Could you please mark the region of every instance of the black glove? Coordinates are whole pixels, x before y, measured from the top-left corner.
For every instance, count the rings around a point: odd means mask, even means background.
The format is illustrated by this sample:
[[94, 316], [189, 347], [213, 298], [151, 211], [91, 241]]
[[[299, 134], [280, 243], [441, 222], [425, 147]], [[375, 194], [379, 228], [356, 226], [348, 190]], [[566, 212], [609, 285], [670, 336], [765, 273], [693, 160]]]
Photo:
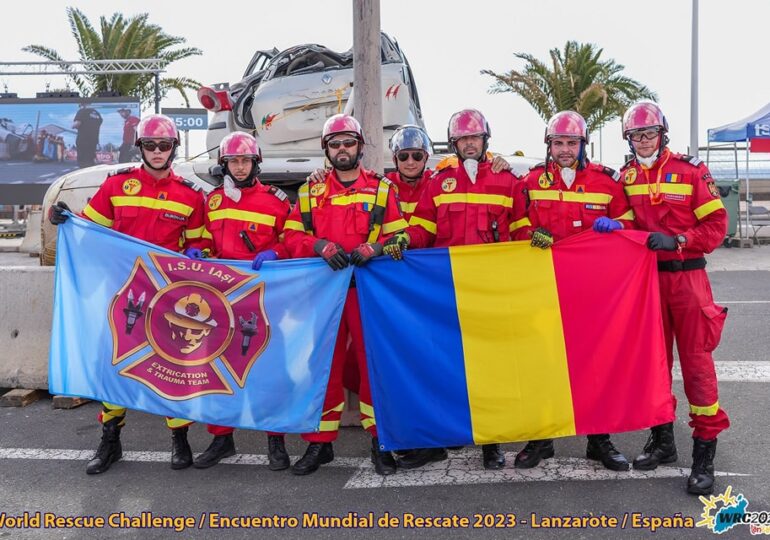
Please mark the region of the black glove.
[[531, 242], [531, 246], [536, 247], [543, 249], [547, 249], [551, 247], [554, 242], [552, 234], [546, 229], [541, 227], [535, 230], [532, 236]]
[[383, 246], [379, 243], [362, 243], [352, 251], [350, 258], [351, 263], [359, 267], [365, 264], [374, 257], [382, 255], [383, 251]]
[[653, 232], [648, 236], [647, 245], [649, 249], [653, 250], [676, 251], [679, 247], [675, 237], [658, 232]]
[[384, 243], [383, 249], [384, 253], [388, 254], [395, 260], [401, 260], [403, 256], [403, 251], [407, 250], [410, 243], [410, 237], [406, 231], [400, 231], [390, 238]]
[[341, 245], [337, 243], [333, 243], [319, 238], [315, 243], [313, 247], [315, 253], [322, 257], [333, 270], [339, 270], [349, 266], [349, 260], [347, 255]]
[[70, 212], [71, 211], [67, 204], [61, 201], [59, 201], [53, 206], [49, 209], [49, 219], [50, 223], [57, 226], [64, 223], [69, 217], [68, 215], [64, 213], [65, 211]]

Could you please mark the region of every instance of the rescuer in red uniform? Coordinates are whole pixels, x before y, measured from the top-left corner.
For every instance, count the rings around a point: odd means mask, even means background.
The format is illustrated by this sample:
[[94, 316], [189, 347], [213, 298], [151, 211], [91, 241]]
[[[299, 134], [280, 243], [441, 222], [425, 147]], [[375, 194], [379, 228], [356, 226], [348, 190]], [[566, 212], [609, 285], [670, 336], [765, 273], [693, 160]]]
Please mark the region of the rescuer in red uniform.
[[[285, 243], [293, 257], [322, 256], [334, 271], [352, 264], [360, 267], [383, 252], [382, 242], [408, 225], [399, 212], [397, 197], [391, 181], [361, 167], [360, 162], [365, 142], [360, 125], [352, 116], [337, 114], [328, 119], [323, 128], [321, 144], [333, 168], [322, 181], [310, 180], [299, 189], [298, 200], [285, 224]], [[396, 464], [390, 452], [380, 451], [369, 384], [357, 294], [353, 281], [347, 295], [336, 343], [319, 432], [304, 434], [303, 438], [310, 443], [303, 457], [293, 465], [292, 472], [299, 475], [312, 473], [321, 465], [333, 460], [332, 441], [336, 440], [341, 414], [345, 404], [342, 378], [348, 340], [356, 357], [360, 376], [360, 405], [362, 426], [372, 435], [372, 458], [377, 474], [386, 475], [396, 472]]]
[[[221, 141], [219, 149], [219, 163], [223, 168], [224, 177], [223, 184], [210, 193], [205, 203], [205, 229], [204, 236], [212, 240], [210, 255], [215, 258], [245, 260], [253, 260], [252, 267], [257, 271], [264, 261], [288, 258], [288, 251], [284, 245], [279, 243], [290, 208], [287, 195], [277, 187], [262, 185], [257, 176], [262, 158], [261, 150], [254, 136], [243, 132], [233, 132]], [[207, 468], [236, 453], [232, 427], [210, 425], [206, 427], [214, 437], [208, 448], [194, 460], [193, 466], [197, 468]], [[290, 467], [290, 460], [285, 448], [283, 433], [268, 432], [268, 449], [269, 469], [275, 471]], [[191, 249], [186, 253], [194, 259], [203, 256], [200, 250]]]
[[[524, 188], [529, 200], [528, 214], [533, 232], [532, 245], [545, 248], [557, 241], [589, 229], [599, 232], [609, 232], [625, 228], [633, 228], [633, 215], [616, 171], [598, 164], [589, 163], [586, 157], [588, 134], [586, 122], [580, 114], [572, 111], [562, 111], [553, 116], [547, 124], [544, 141], [547, 146], [546, 162], [533, 167], [525, 180]], [[589, 459], [600, 461], [606, 468], [617, 471], [629, 470], [629, 462], [614, 446], [608, 434], [588, 435], [586, 454]], [[543, 459], [554, 457], [553, 439], [532, 440], [516, 455], [515, 468], [533, 468]]]
[[[204, 238], [203, 196], [198, 187], [173, 173], [171, 165], [180, 141], [174, 122], [164, 115], [154, 114], [142, 119], [137, 127], [136, 146], [140, 147], [143, 163], [142, 167], [122, 169], [109, 176], [83, 210], [82, 217], [109, 228], [173, 251], [206, 249], [210, 242]], [[125, 420], [126, 408], [104, 402], [99, 418], [103, 428], [102, 440], [93, 459], [89, 461], [86, 471], [89, 475], [102, 473], [123, 456], [119, 435]], [[192, 452], [186, 437], [190, 420], [167, 418], [167, 425], [172, 431], [171, 467], [178, 470], [192, 465]], [[51, 209], [50, 221], [57, 225], [66, 221], [68, 207], [62, 201]]]
[[[516, 177], [508, 171], [493, 172], [486, 152], [491, 131], [485, 117], [478, 110], [466, 109], [453, 114], [449, 121], [448, 138], [458, 158], [458, 165], [442, 170], [431, 179], [423, 192], [412, 217], [407, 231], [397, 234], [386, 242], [384, 250], [395, 259], [401, 259], [402, 251], [410, 247], [442, 247], [499, 242], [517, 239], [530, 223], [525, 214], [525, 206], [519, 194], [514, 197]], [[501, 469], [505, 463], [504, 455], [497, 444], [482, 445], [483, 464], [486, 469]], [[408, 456], [412, 462], [422, 464], [441, 457], [442, 449], [413, 450], [425, 454]]]
[[[621, 169], [621, 179], [633, 209], [637, 227], [649, 232], [648, 247], [657, 251], [663, 321], [670, 369], [673, 365], [673, 345], [676, 340], [693, 431], [693, 462], [687, 485], [688, 493], [703, 495], [713, 493], [714, 459], [718, 434], [729, 426], [729, 418], [718, 402], [718, 388], [712, 352], [718, 345], [728, 309], [715, 305], [706, 271], [704, 254], [711, 252], [722, 243], [726, 234], [728, 216], [708, 168], [697, 158], [672, 152], [668, 149], [667, 122], [660, 108], [652, 102], [640, 102], [630, 107], [623, 117], [623, 134], [635, 156]], [[654, 427], [641, 455], [633, 461], [634, 469], [653, 470], [658, 464], [677, 461], [672, 423]]]

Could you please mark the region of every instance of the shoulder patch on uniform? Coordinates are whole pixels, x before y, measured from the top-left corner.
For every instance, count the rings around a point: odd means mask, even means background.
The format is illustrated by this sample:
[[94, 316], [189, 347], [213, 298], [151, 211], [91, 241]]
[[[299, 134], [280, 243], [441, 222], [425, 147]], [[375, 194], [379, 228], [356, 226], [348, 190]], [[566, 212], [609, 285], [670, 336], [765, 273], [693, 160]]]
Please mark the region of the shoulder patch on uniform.
[[288, 199], [288, 195], [282, 190], [275, 186], [269, 186], [268, 191], [270, 193], [280, 200], [282, 201], [286, 201]]
[[126, 167], [112, 171], [108, 174], [108, 178], [109, 177], [125, 174], [130, 173], [136, 170], [138, 168], [134, 167]]
[[618, 172], [611, 168], [604, 166], [601, 167], [601, 172], [602, 172], [613, 179], [616, 183], [620, 178], [620, 174]]
[[183, 178], [181, 182], [185, 186], [190, 188], [197, 192], [197, 191], [201, 191], [202, 187], [198, 185], [191, 181], [187, 179]]
[[620, 169], [621, 172], [628, 168], [632, 166], [636, 158], [635, 157], [631, 157], [626, 161]]
[[379, 180], [387, 185], [391, 187], [394, 185], [392, 181], [389, 179], [385, 177], [377, 175]]
[[687, 162], [696, 167], [700, 166], [703, 162], [702, 160], [696, 157], [682, 154], [683, 155], [678, 155], [676, 156], [679, 160]]

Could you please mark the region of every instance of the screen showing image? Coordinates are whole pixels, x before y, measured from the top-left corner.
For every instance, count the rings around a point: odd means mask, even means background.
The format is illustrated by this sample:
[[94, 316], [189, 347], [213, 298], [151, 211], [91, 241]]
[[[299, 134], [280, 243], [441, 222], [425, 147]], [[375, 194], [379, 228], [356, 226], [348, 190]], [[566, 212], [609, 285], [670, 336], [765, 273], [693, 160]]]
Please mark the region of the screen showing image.
[[140, 117], [140, 105], [138, 100], [126, 97], [85, 99], [77, 98], [0, 99], [0, 183], [50, 183], [60, 176], [76, 169], [101, 164], [114, 164], [133, 161], [137, 158], [133, 144], [137, 125]]

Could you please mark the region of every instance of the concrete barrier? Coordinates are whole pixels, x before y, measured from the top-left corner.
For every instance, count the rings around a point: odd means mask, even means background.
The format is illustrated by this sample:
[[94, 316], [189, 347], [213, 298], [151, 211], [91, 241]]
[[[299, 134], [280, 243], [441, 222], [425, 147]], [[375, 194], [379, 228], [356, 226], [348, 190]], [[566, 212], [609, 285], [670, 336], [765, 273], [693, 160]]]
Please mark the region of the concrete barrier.
[[48, 359], [52, 313], [54, 267], [17, 266], [15, 267], [0, 267], [0, 343], [0, 387], [48, 389]]
[[28, 214], [27, 218], [25, 235], [19, 251], [30, 254], [30, 256], [37, 256], [40, 254], [41, 244], [41, 230], [42, 210], [31, 210]]

